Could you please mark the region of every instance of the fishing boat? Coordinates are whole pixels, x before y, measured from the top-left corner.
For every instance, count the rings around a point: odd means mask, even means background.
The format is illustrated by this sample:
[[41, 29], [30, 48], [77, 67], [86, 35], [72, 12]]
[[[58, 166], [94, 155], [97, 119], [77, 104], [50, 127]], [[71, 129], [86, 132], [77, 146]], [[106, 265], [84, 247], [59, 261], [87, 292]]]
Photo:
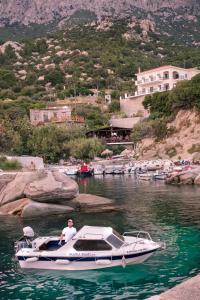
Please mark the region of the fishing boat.
[[60, 245], [58, 236], [48, 236], [34, 237], [34, 232], [32, 228], [28, 226], [23, 229], [24, 235], [21, 239], [15, 242], [16, 257], [21, 268], [36, 269], [63, 270], [88, 270], [120, 266], [124, 267], [129, 264], [137, 264], [142, 263], [158, 250], [166, 248], [163, 242], [154, 242], [151, 238], [149, 233], [141, 231], [137, 232], [126, 232], [122, 235], [121, 235], [110, 227], [87, 226], [83, 226], [69, 242]]

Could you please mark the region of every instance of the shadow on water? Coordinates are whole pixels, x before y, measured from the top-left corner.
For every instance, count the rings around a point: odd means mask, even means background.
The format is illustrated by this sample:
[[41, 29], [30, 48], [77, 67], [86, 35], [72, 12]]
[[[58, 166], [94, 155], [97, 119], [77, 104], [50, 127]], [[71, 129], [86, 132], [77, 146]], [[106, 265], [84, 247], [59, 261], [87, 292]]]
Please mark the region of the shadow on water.
[[117, 205], [123, 205], [123, 211], [115, 213], [91, 214], [76, 213], [69, 216], [74, 217], [77, 229], [85, 224], [89, 225], [112, 226], [121, 233], [128, 230], [144, 230], [149, 231], [154, 239], [160, 239], [166, 241], [167, 249], [156, 253], [148, 260], [144, 264], [128, 266], [124, 269], [120, 267], [89, 271], [38, 271], [32, 270], [26, 271], [19, 269], [18, 265], [13, 258], [13, 242], [21, 235], [23, 226], [31, 225], [37, 233], [48, 235], [60, 234], [61, 229], [66, 225], [66, 216], [56, 216], [45, 218], [24, 220], [14, 217], [0, 216], [1, 225], [0, 230], [0, 253], [1, 257], [0, 264], [0, 299], [99, 299], [144, 299], [151, 295], [159, 293], [188, 277], [192, 276], [198, 273], [200, 269], [200, 254], [199, 250], [200, 244], [200, 211], [199, 188], [167, 186], [161, 182], [139, 182], [132, 176], [106, 176], [108, 177], [88, 178], [79, 182], [81, 192], [94, 194], [114, 199]]

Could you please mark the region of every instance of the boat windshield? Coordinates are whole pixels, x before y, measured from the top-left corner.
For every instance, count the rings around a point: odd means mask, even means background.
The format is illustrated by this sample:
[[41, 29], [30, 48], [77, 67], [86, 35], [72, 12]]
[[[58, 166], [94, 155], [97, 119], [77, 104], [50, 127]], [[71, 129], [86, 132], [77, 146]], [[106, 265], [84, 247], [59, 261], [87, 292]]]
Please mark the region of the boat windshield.
[[124, 241], [124, 236], [123, 236], [113, 229], [113, 234], [119, 238], [120, 240]]
[[109, 235], [107, 239], [107, 241], [111, 244], [116, 248], [118, 249], [119, 248], [124, 244], [124, 238], [119, 234], [113, 230], [113, 232], [114, 234]]

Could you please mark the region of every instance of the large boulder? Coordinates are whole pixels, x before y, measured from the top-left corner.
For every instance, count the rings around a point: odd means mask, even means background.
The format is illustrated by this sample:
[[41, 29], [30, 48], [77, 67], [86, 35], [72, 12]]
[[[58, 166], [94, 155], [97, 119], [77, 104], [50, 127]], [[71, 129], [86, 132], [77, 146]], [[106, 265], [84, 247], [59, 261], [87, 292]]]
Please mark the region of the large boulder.
[[194, 181], [194, 184], [199, 185], [200, 185], [200, 174], [198, 175], [197, 175]]
[[29, 201], [23, 208], [21, 215], [24, 218], [29, 218], [41, 216], [55, 215], [58, 214], [66, 214], [72, 212], [74, 209], [71, 207], [64, 205], [60, 205], [44, 203], [41, 203], [33, 201]]
[[120, 209], [115, 206], [114, 207], [113, 201], [110, 199], [94, 195], [88, 194], [79, 194], [79, 195], [71, 201], [72, 205], [74, 205], [76, 210], [78, 210], [86, 212], [99, 212], [116, 211]]
[[18, 172], [13, 180], [11, 181], [5, 186], [3, 188], [0, 192], [0, 206], [1, 206], [7, 203], [14, 201], [18, 199], [24, 198], [25, 194], [24, 192], [26, 185], [35, 180], [40, 178], [40, 181], [44, 176], [45, 178], [45, 172]]
[[23, 209], [31, 200], [26, 198], [24, 198], [22, 199], [16, 200], [6, 204], [0, 207], [0, 214], [11, 215], [16, 215], [21, 216]]
[[13, 180], [14, 180], [14, 179], [16, 175], [16, 173], [12, 172], [1, 172], [0, 170], [0, 191], [4, 188], [5, 188], [6, 185]]
[[194, 184], [194, 181], [197, 175], [196, 174], [191, 172], [186, 172], [188, 173], [180, 174], [179, 178], [180, 180], [180, 184]]
[[165, 182], [165, 183], [170, 184], [179, 184], [180, 182], [179, 174], [171, 174], [171, 176], [166, 179]]
[[33, 181], [26, 185], [24, 192], [26, 196], [27, 197], [35, 201], [41, 202], [56, 203], [63, 203], [63, 200], [68, 200], [72, 199], [78, 195], [78, 186], [76, 182], [72, 179], [63, 174], [56, 171], [48, 171], [45, 177], [41, 179]]
[[198, 175], [198, 171], [196, 170], [188, 170], [190, 171], [185, 171], [178, 173], [173, 174], [168, 178], [167, 178], [165, 182], [169, 184], [177, 184], [181, 185], [187, 184], [191, 185], [194, 184], [195, 180], [195, 179]]

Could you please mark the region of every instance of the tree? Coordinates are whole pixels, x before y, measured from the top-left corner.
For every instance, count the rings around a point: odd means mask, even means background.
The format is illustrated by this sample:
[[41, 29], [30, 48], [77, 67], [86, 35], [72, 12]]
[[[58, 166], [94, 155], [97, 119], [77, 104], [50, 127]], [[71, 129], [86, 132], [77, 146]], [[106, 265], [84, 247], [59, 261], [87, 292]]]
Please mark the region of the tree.
[[48, 46], [46, 40], [44, 39], [41, 39], [37, 40], [35, 48], [35, 50], [41, 54], [47, 53], [45, 52], [48, 50]]
[[6, 46], [4, 54], [5, 58], [9, 61], [13, 61], [12, 62], [16, 61], [17, 57], [14, 50], [11, 45], [7, 45], [9, 46]]
[[60, 145], [58, 141], [57, 128], [54, 126], [45, 126], [43, 127], [38, 127], [34, 128], [33, 133], [30, 137], [28, 141], [28, 147], [31, 154], [38, 156], [42, 156], [46, 162], [49, 161], [58, 161], [61, 152], [60, 147]]
[[0, 69], [0, 88], [7, 89], [5, 88], [9, 88], [15, 84], [16, 78], [14, 72], [6, 69]]
[[53, 70], [46, 75], [45, 77], [47, 82], [51, 82], [51, 83], [54, 87], [55, 85], [64, 83], [64, 75], [62, 71], [58, 69], [57, 70]]
[[108, 107], [109, 108], [109, 112], [112, 113], [119, 111], [120, 111], [120, 104], [119, 100], [115, 100], [111, 101], [111, 102]]
[[73, 157], [81, 159], [92, 159], [96, 156], [100, 155], [100, 154], [104, 149], [105, 148], [101, 142], [101, 141], [96, 138], [78, 138], [80, 139], [76, 139], [69, 142], [67, 146], [69, 147], [70, 151], [70, 153]]

